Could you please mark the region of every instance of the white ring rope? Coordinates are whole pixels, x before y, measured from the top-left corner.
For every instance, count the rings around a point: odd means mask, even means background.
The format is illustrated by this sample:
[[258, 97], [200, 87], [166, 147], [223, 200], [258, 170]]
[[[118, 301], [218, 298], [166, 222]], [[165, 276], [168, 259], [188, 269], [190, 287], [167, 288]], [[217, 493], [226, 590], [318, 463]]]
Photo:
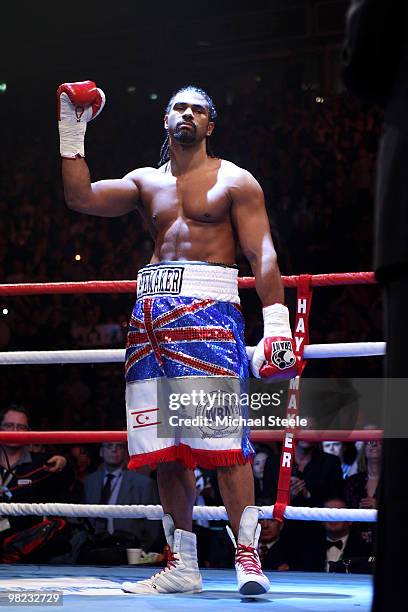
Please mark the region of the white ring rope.
[[304, 351], [304, 359], [324, 358], [357, 357], [381, 356], [386, 354], [386, 342], [356, 342], [354, 343], [344, 343], [322, 344], [306, 345]]
[[[125, 349], [95, 349], [93, 350], [69, 350], [47, 351], [20, 351], [0, 352], [0, 365], [37, 364], [86, 363], [102, 363], [125, 362]], [[304, 351], [304, 359], [325, 358], [381, 356], [385, 354], [386, 342], [359, 342], [355, 343], [341, 343], [306, 345]], [[253, 354], [255, 347], [246, 347], [248, 358]]]
[[[28, 515], [99, 518], [146, 518], [152, 520], [160, 520], [164, 514], [161, 505], [99, 505], [55, 503], [0, 503], [0, 515], [18, 516]], [[339, 521], [362, 522], [375, 522], [377, 517], [377, 510], [359, 509], [317, 508], [287, 506], [284, 515], [285, 519], [298, 520], [327, 521], [335, 522]], [[221, 506], [195, 506], [193, 510], [193, 519], [227, 520], [227, 514], [225, 508]], [[262, 514], [261, 518], [272, 518], [273, 506], [261, 506]]]

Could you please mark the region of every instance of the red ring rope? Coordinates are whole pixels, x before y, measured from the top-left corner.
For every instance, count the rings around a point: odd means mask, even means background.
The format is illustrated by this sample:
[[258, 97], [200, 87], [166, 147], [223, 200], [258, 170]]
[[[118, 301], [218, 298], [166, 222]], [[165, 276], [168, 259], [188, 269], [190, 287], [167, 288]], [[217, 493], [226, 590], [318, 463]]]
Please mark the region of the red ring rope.
[[[64, 282], [34, 283], [0, 284], [0, 295], [28, 295], [51, 294], [80, 294], [103, 293], [136, 293], [136, 280], [119, 280], [117, 281], [98, 281]], [[373, 272], [355, 272], [351, 273], [319, 274], [311, 276], [311, 286], [333, 286], [359, 284], [376, 284], [375, 276]], [[238, 282], [239, 288], [244, 289], [255, 288], [255, 279], [252, 277], [239, 277]], [[299, 275], [294, 276], [282, 276], [284, 287], [297, 287], [299, 283]]]
[[[126, 281], [101, 281], [46, 283], [8, 284], [0, 285], [0, 295], [68, 294], [91, 293], [135, 293], [137, 282], [124, 280]], [[66, 443], [75, 444], [88, 442], [99, 443], [105, 441], [114, 441], [125, 442], [127, 438], [127, 432], [0, 432], [0, 444], [18, 442], [23, 444], [32, 443]], [[308, 317], [313, 287], [322, 286], [332, 286], [356, 284], [372, 284], [376, 282], [373, 272], [359, 272], [357, 273], [344, 273], [282, 277], [284, 287], [294, 287], [298, 289], [298, 298], [304, 291], [308, 302], [307, 314], [304, 315], [304, 326], [301, 340], [307, 340], [308, 332]], [[273, 516], [282, 522], [285, 509], [289, 502], [290, 496], [289, 482], [291, 474], [295, 448], [293, 439], [291, 443], [291, 460], [288, 466], [282, 459], [288, 452], [282, 454], [278, 488], [278, 494]], [[367, 440], [380, 439], [382, 431], [345, 432], [333, 431], [305, 431], [301, 432], [299, 438], [310, 441], [339, 440]], [[289, 431], [276, 431], [261, 431], [252, 433], [253, 442], [264, 441], [281, 440], [284, 433], [286, 441]], [[255, 288], [255, 279], [250, 277], [242, 277], [238, 279], [239, 289]], [[303, 346], [298, 346], [296, 353], [303, 370]], [[288, 403], [288, 411], [296, 412]], [[375, 432], [379, 438], [373, 438]], [[295, 432], [290, 431], [292, 438]]]
[[[54, 432], [46, 431], [32, 431], [28, 432], [10, 431], [0, 431], [0, 444], [14, 443], [29, 444], [76, 444], [111, 442], [127, 442], [127, 431], [58, 431]], [[298, 434], [298, 439], [306, 440], [311, 442], [334, 441], [346, 441], [350, 442], [378, 440], [382, 439], [383, 431], [379, 429], [374, 430], [305, 430]], [[285, 431], [281, 429], [279, 430], [256, 430], [251, 432], [251, 442], [268, 442], [277, 441], [281, 442]]]

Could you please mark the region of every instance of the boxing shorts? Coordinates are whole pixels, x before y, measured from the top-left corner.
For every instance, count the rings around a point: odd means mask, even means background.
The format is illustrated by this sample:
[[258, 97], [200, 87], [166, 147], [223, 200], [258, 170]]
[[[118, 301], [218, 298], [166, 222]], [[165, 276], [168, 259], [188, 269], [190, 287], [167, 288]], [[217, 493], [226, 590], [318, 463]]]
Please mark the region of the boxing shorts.
[[[142, 466], [177, 460], [189, 468], [199, 466], [209, 468], [247, 463], [254, 453], [246, 425], [228, 417], [242, 416], [242, 408], [224, 399], [228, 391], [241, 392], [248, 379], [248, 362], [244, 338], [244, 323], [238, 294], [237, 267], [203, 262], [163, 262], [151, 264], [140, 270], [137, 280], [137, 298], [130, 320], [126, 352], [126, 403], [130, 470]], [[195, 391], [195, 401], [174, 405], [174, 398], [191, 398]], [[179, 427], [180, 416], [187, 413], [193, 423]]]

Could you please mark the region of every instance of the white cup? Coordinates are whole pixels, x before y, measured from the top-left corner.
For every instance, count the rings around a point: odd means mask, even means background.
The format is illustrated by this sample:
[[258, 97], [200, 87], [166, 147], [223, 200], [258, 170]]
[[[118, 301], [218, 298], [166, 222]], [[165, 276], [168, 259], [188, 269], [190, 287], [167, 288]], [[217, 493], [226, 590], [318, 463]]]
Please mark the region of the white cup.
[[128, 564], [138, 564], [140, 561], [142, 553], [142, 549], [138, 548], [128, 548], [127, 550], [126, 548]]

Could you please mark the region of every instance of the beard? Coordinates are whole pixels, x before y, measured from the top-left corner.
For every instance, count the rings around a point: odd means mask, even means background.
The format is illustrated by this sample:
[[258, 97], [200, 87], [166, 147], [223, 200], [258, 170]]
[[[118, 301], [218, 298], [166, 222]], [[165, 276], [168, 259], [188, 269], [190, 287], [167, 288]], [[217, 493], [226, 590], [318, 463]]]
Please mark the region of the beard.
[[178, 142], [182, 144], [191, 144], [195, 142], [196, 138], [196, 126], [192, 124], [188, 124], [192, 127], [188, 128], [184, 126], [177, 126], [173, 134], [173, 138]]

